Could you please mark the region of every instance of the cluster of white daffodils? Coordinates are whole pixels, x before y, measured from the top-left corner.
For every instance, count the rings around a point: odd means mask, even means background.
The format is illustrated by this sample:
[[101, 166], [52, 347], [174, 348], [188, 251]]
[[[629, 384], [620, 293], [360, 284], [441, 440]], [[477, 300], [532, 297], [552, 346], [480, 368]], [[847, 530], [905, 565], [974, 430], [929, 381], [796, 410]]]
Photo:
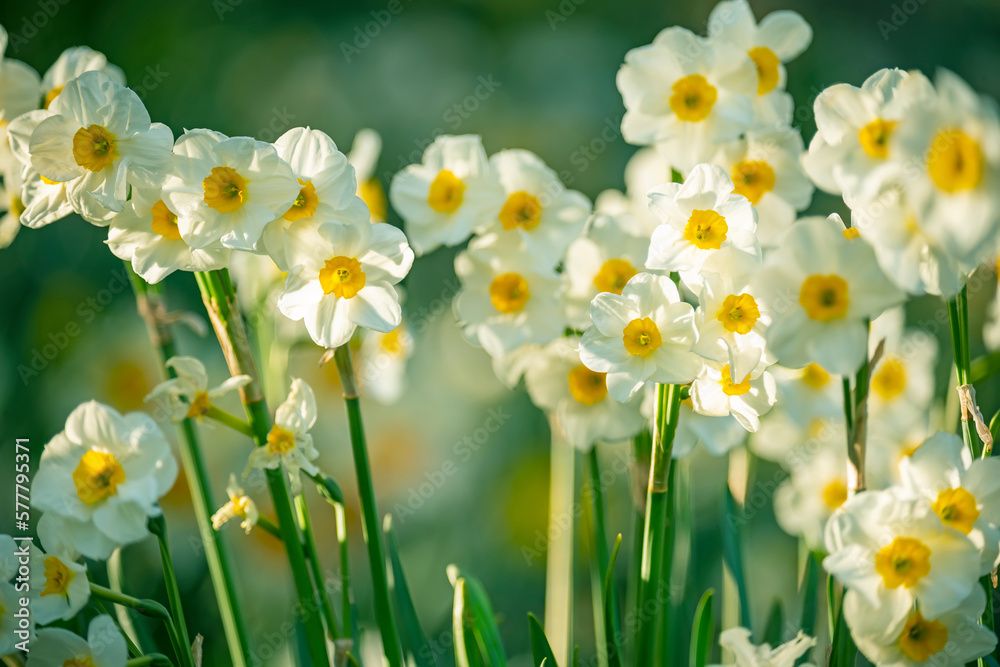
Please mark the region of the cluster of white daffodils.
[[991, 630], [978, 624], [987, 602], [978, 578], [993, 571], [1000, 560], [1000, 502], [996, 480], [1000, 478], [1000, 461], [989, 459], [973, 461], [959, 436], [938, 432], [900, 463], [901, 484], [881, 491], [865, 491], [848, 500], [826, 525], [825, 540], [828, 553], [823, 566], [845, 585], [844, 616], [859, 649], [876, 664], [909, 665], [925, 664], [962, 665], [992, 650], [998, 640]]

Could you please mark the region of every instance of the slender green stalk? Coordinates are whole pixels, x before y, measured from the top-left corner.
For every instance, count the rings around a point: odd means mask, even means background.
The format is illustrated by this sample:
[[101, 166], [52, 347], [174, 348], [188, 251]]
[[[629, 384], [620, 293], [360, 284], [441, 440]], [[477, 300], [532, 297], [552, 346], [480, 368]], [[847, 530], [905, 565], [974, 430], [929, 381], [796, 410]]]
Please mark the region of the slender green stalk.
[[[595, 631], [602, 635], [605, 627], [604, 618], [605, 605], [611, 604], [612, 622], [612, 629], [616, 636], [620, 636], [621, 630], [620, 611], [612, 589], [612, 600], [608, 601], [604, 600], [603, 582], [609, 566], [610, 556], [607, 539], [604, 494], [599, 458], [596, 445], [588, 452], [588, 464], [590, 481], [588, 497], [591, 503], [590, 512], [593, 522], [594, 554], [598, 576], [596, 580], [595, 598], [600, 601], [600, 605], [595, 605]], [[602, 649], [612, 650], [614, 638], [604, 637], [606, 647], [598, 647], [598, 655], [602, 655]]]
[[194, 665], [191, 653], [191, 642], [187, 631], [181, 596], [170, 552], [165, 519], [162, 514], [148, 519], [148, 526], [151, 532], [156, 536], [159, 546], [164, 580], [167, 596], [172, 616], [176, 626], [179, 640], [183, 649], [183, 656], [178, 656], [182, 663]]
[[134, 610], [144, 615], [161, 620], [164, 624], [172, 646], [180, 664], [184, 667], [193, 667], [193, 660], [191, 654], [190, 646], [185, 645], [182, 641], [170, 613], [162, 605], [155, 601], [135, 598], [96, 584], [90, 583], [90, 589], [93, 596]]
[[143, 656], [128, 660], [125, 667], [173, 667], [173, 664], [166, 655], [159, 654], [150, 654]]
[[[664, 566], [663, 561], [668, 527], [669, 475], [674, 436], [676, 431], [680, 402], [680, 387], [676, 385], [657, 385], [655, 417], [643, 535], [642, 558], [640, 568], [639, 592], [636, 611], [637, 625], [636, 663], [640, 665], [651, 665], [656, 654], [657, 630], [662, 605], [669, 602], [662, 599]], [[669, 580], [666, 585], [669, 600]]]
[[297, 494], [294, 499], [299, 528], [302, 533], [306, 557], [311, 570], [315, 586], [319, 595], [323, 617], [331, 640], [339, 639], [341, 635], [325, 584], [325, 579], [317, 550], [305, 497], [301, 494]]
[[384, 653], [391, 667], [400, 667], [404, 664], [401, 645], [391, 602], [386, 569], [386, 559], [364, 433], [357, 387], [349, 345], [344, 345], [336, 349], [334, 358], [341, 380], [350, 428], [350, 437], [362, 512], [362, 529], [368, 552], [373, 586], [375, 609], [382, 638]]
[[[966, 333], [967, 325], [963, 327], [963, 315], [967, 309], [963, 304], [965, 294], [964, 289], [956, 298], [947, 302], [955, 368], [959, 386], [963, 386], [969, 383], [969, 367], [966, 363], [968, 343]], [[961, 421], [961, 428], [963, 440], [974, 456], [978, 458], [981, 454], [979, 450], [979, 443], [972, 435], [969, 423], [964, 417]]]
[[228, 427], [248, 437], [253, 437], [253, 432], [249, 424], [245, 421], [213, 405], [209, 405], [204, 414], [204, 416]]
[[266, 517], [262, 516], [259, 516], [257, 522], [256, 527], [262, 529], [262, 530], [280, 541], [283, 539], [279, 528], [276, 524]]
[[[246, 331], [227, 272], [195, 273], [205, 306], [232, 375], [247, 374], [253, 379], [241, 389], [241, 396], [257, 446], [267, 446], [267, 438], [271, 428], [270, 416], [262, 394], [257, 367], [252, 355]], [[264, 471], [277, 517], [277, 522], [287, 553], [301, 611], [301, 619], [313, 667], [329, 667], [330, 663], [326, 647], [326, 640], [321, 617], [317, 612], [320, 606], [307, 565], [284, 469]]]
[[345, 637], [354, 637], [350, 595], [350, 586], [349, 547], [347, 537], [346, 510], [342, 504], [336, 503], [335, 510], [336, 531], [339, 549], [341, 572], [341, 596], [343, 633]]
[[[179, 449], [211, 578], [233, 667], [248, 667], [249, 642], [240, 602], [237, 595], [227, 544], [213, 528], [211, 519], [215, 506], [212, 489], [193, 423], [190, 419], [184, 419], [179, 426]], [[125, 263], [136, 295], [138, 311], [146, 322], [152, 344], [159, 354], [161, 365], [176, 354], [173, 338], [161, 315], [166, 309], [156, 287], [148, 285]], [[174, 372], [164, 366], [167, 376], [176, 376]]]

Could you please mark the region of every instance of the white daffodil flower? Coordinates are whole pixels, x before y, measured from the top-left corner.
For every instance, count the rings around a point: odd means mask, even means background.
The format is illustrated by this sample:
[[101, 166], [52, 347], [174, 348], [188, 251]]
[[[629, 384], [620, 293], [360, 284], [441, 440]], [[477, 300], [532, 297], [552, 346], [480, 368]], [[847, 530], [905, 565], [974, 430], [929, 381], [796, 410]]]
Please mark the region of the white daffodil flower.
[[882, 69], [869, 77], [860, 88], [847, 84], [836, 84], [825, 89], [816, 98], [814, 105], [817, 130], [802, 161], [805, 171], [819, 188], [831, 193], [844, 195], [849, 199], [869, 200], [880, 192], [885, 182], [899, 173], [903, 156], [895, 147], [896, 132], [909, 122], [908, 111], [928, 103], [933, 96], [933, 88], [927, 78], [918, 72], [909, 73], [898, 69]]
[[406, 388], [406, 373], [408, 361], [414, 350], [414, 337], [405, 321], [388, 333], [367, 330], [362, 331], [362, 340], [357, 362], [358, 368], [357, 377], [362, 394], [368, 396], [385, 405], [396, 404], [402, 397]]
[[948, 231], [941, 227], [932, 227], [925, 224], [926, 217], [920, 205], [906, 192], [902, 183], [892, 182], [873, 201], [846, 200], [851, 209], [852, 228], [857, 230], [862, 239], [872, 246], [879, 264], [890, 279], [903, 290], [916, 295], [927, 293], [952, 298], [960, 291], [975, 267], [958, 259], [949, 252], [947, 239]]
[[291, 320], [304, 320], [306, 328], [315, 343], [329, 349], [348, 343], [358, 326], [387, 334], [400, 324], [402, 315], [398, 295], [394, 287], [409, 271], [414, 255], [402, 231], [388, 224], [372, 224], [366, 219], [347, 222], [325, 221], [317, 225], [298, 225], [290, 228], [286, 242], [287, 256], [291, 268], [278, 301], [278, 309]]
[[722, 168], [716, 165], [700, 164], [692, 170], [683, 183], [666, 183], [649, 190], [650, 208], [662, 222], [653, 232], [645, 268], [660, 271], [679, 271], [681, 279], [688, 288], [697, 293], [703, 282], [701, 273], [704, 262], [715, 252], [726, 247], [734, 247], [760, 258], [760, 247], [755, 235], [757, 215], [746, 197], [735, 194], [733, 182]]
[[67, 196], [75, 211], [94, 224], [105, 225], [114, 214], [123, 210], [130, 186], [137, 187], [158, 185], [169, 164], [172, 133], [168, 127], [160, 123], [151, 123], [148, 113], [137, 95], [103, 72], [89, 71], [67, 83], [46, 111], [40, 112], [28, 142], [31, 166], [49, 181], [65, 183]]
[[924, 667], [929, 664], [938, 667], [960, 667], [989, 654], [997, 644], [997, 638], [986, 626], [978, 624], [986, 606], [986, 597], [982, 589], [976, 586], [970, 595], [954, 609], [933, 619], [927, 618], [922, 610], [914, 609], [901, 621], [887, 628], [881, 624], [882, 617], [866, 603], [863, 597], [848, 594], [844, 599], [843, 612], [850, 626], [851, 633], [859, 650], [870, 660], [881, 667]]
[[246, 137], [228, 137], [210, 129], [187, 130], [175, 143], [172, 166], [163, 183], [162, 198], [171, 210], [178, 213], [177, 225], [182, 238], [193, 248], [213, 248], [222, 246], [242, 250], [254, 250], [266, 225], [281, 216], [293, 206], [302, 188], [289, 165], [280, 158], [273, 145]]
[[4, 579], [0, 583], [0, 655], [7, 655], [16, 651], [15, 646], [21, 639], [16, 633], [19, 628], [18, 620], [14, 615], [20, 608], [20, 600], [22, 596], [13, 586]]
[[529, 395], [534, 403], [548, 413], [554, 425], [574, 447], [587, 451], [598, 442], [615, 443], [631, 438], [641, 430], [646, 422], [640, 411], [640, 401], [638, 397], [626, 403], [610, 400], [606, 374], [589, 369], [581, 362], [578, 337], [556, 339], [543, 348], [525, 372], [525, 381]]
[[829, 517], [846, 502], [848, 495], [846, 449], [840, 441], [822, 447], [806, 460], [791, 466], [789, 478], [778, 486], [773, 501], [775, 517], [780, 527], [790, 535], [803, 537], [807, 546], [813, 550], [822, 550], [824, 528]]
[[78, 562], [66, 554], [46, 553], [32, 545], [31, 549], [30, 564], [31, 575], [29, 586], [33, 619], [38, 625], [45, 625], [58, 620], [68, 620], [75, 616], [90, 600], [90, 583], [88, 578], [86, 565]]
[[315, 398], [311, 387], [300, 379], [293, 377], [288, 397], [276, 410], [274, 424], [268, 435], [266, 445], [255, 448], [249, 457], [245, 475], [254, 469], [262, 470], [283, 468], [290, 478], [292, 493], [297, 493], [301, 488], [300, 472], [304, 472], [308, 475], [316, 475], [319, 471], [314, 462], [320, 456], [313, 444], [313, 440], [309, 431], [315, 424], [318, 414]]
[[777, 462], [789, 470], [806, 461], [818, 451], [828, 446], [843, 447], [846, 440], [846, 429], [842, 406], [839, 414], [831, 415], [820, 403], [815, 406], [816, 410], [811, 413], [804, 412], [794, 413], [784, 408], [780, 397], [784, 392], [779, 389], [779, 398], [774, 409], [762, 420], [759, 430], [751, 435], [748, 443], [751, 451], [762, 458]]
[[203, 418], [211, 406], [213, 400], [238, 389], [251, 382], [251, 377], [246, 374], [228, 378], [221, 384], [209, 390], [207, 372], [201, 361], [192, 357], [174, 356], [165, 363], [166, 367], [173, 370], [178, 376], [161, 382], [145, 397], [144, 401], [164, 400], [173, 422], [180, 422], [187, 418]]
[[332, 139], [321, 131], [308, 128], [293, 128], [278, 138], [274, 145], [279, 157], [290, 165], [301, 187], [292, 205], [277, 218], [265, 227], [261, 239], [262, 247], [281, 270], [287, 271], [289, 266], [286, 249], [289, 228], [294, 225], [307, 223], [310, 219], [316, 224], [321, 221], [354, 222], [370, 222], [370, 214], [363, 202], [355, 193], [357, 188], [354, 171], [346, 156], [338, 150]]
[[152, 419], [144, 413], [121, 415], [110, 407], [91, 401], [80, 406], [70, 414], [64, 431], [55, 436], [45, 447], [32, 486], [32, 506], [63, 520], [61, 530], [76, 551], [90, 558], [107, 559], [115, 548], [138, 541], [148, 535], [147, 518], [161, 515], [157, 502], [174, 484], [179, 469], [166, 438]]
[[121, 86], [126, 86], [125, 76], [121, 69], [114, 65], [109, 63], [105, 55], [86, 46], [76, 46], [64, 50], [50, 68], [46, 71], [41, 80], [41, 87], [44, 95], [43, 108], [48, 109], [56, 97], [60, 94], [67, 83], [89, 71], [98, 71], [103, 73]]
[[[699, 444], [713, 456], [720, 457], [743, 444], [747, 438], [747, 431], [736, 418], [730, 415], [723, 417], [706, 416], [693, 410], [691, 400], [687, 399], [680, 405], [677, 428], [674, 438], [672, 458], [676, 459], [683, 458], [693, 453]], [[652, 408], [645, 412], [648, 424], [652, 418]]]
[[455, 260], [455, 270], [463, 286], [455, 299], [453, 308], [467, 340], [482, 347], [493, 357], [505, 357], [523, 345], [548, 343], [562, 334], [566, 325], [560, 300], [561, 282], [553, 269], [541, 266], [528, 254], [519, 251], [519, 243], [514, 238], [493, 236], [476, 239]]
[[391, 182], [389, 197], [391, 203], [404, 220], [407, 234], [416, 253], [420, 255], [426, 254], [440, 246], [455, 246], [466, 240], [477, 226], [497, 215], [504, 203], [504, 191], [487, 157], [479, 135], [452, 136], [444, 135], [439, 137], [425, 150], [421, 164], [412, 164], [396, 174]]
[[785, 90], [787, 76], [784, 65], [802, 53], [812, 41], [812, 29], [800, 15], [793, 11], [781, 10], [770, 13], [757, 23], [747, 0], [725, 0], [714, 7], [708, 19], [709, 40], [714, 46], [723, 45], [729, 49], [735, 48], [743, 51], [756, 67], [756, 94], [753, 98], [755, 126], [787, 125], [792, 121], [793, 103], [791, 97]]
[[148, 283], [155, 284], [177, 270], [188, 271], [206, 271], [223, 268], [229, 264], [230, 252], [229, 248], [203, 249], [192, 248], [182, 239], [177, 222], [178, 217], [161, 198], [160, 188], [133, 188], [130, 200], [126, 203], [123, 211], [111, 219], [107, 243], [112, 252], [121, 259], [130, 262], [134, 271]]
[[53, 628], [40, 629], [28, 655], [27, 667], [51, 667], [59, 665], [73, 667], [82, 666], [91, 667], [125, 667], [128, 659], [128, 651], [125, 639], [110, 616], [101, 615], [94, 618], [90, 623], [86, 640], [68, 630]]
[[[905, 621], [913, 609], [915, 603], [925, 618], [934, 619], [953, 610], [978, 587], [980, 556], [975, 544], [962, 532], [943, 523], [925, 499], [912, 497], [897, 487], [884, 491], [864, 491], [852, 497], [830, 518], [825, 529], [825, 542], [828, 554], [822, 566], [848, 589], [847, 596], [859, 596], [872, 611], [865, 619], [869, 627], [890, 629]], [[862, 619], [846, 615], [849, 626], [853, 627]]]
[[39, 76], [35, 70], [23, 62], [5, 57], [4, 53], [8, 44], [8, 32], [0, 25], [0, 118], [10, 121], [24, 113], [38, 108], [41, 97], [41, 89]]
[[591, 202], [582, 193], [566, 189], [555, 172], [536, 155], [526, 150], [505, 150], [490, 157], [490, 164], [500, 181], [506, 198], [499, 210], [481, 222], [475, 230], [479, 235], [515, 236], [523, 245], [525, 251], [532, 255], [541, 265], [555, 267], [563, 256], [568, 246], [582, 231], [592, 210]]
[[363, 128], [356, 133], [350, 150], [346, 157], [356, 172], [357, 187], [356, 195], [362, 199], [368, 208], [373, 223], [385, 222], [387, 218], [387, 205], [385, 192], [381, 182], [376, 174], [376, 169], [382, 148], [382, 138], [375, 130], [368, 128]]
[[903, 175], [908, 198], [912, 198], [918, 208], [918, 224], [943, 243], [948, 252], [958, 261], [975, 266], [995, 253], [1000, 222], [997, 194], [1000, 183], [1000, 114], [995, 101], [978, 95], [957, 74], [941, 69], [935, 79], [935, 95], [914, 106], [891, 139], [908, 166]]
[[765, 370], [766, 366], [760, 365], [735, 379], [729, 363], [706, 361], [701, 371], [692, 383], [690, 395], [695, 412], [708, 416], [721, 417], [732, 415], [748, 432], [757, 432], [760, 427], [760, 417], [768, 412], [776, 401], [776, 386], [773, 376]]
[[832, 373], [851, 376], [861, 365], [868, 353], [866, 320], [875, 319], [884, 309], [902, 302], [906, 296], [883, 274], [869, 245], [857, 238], [849, 238], [839, 217], [835, 214], [826, 219], [804, 219], [792, 227], [766, 259], [763, 268], [755, 275], [752, 286], [774, 316], [765, 336], [769, 350], [784, 366], [799, 367], [815, 362]]
[[814, 189], [799, 162], [804, 149], [801, 135], [797, 129], [785, 128], [772, 130], [748, 132], [745, 137], [723, 144], [711, 161], [728, 169], [734, 185], [734, 193], [746, 197], [758, 213], [757, 238], [763, 247], [773, 247], [787, 228], [796, 220], [797, 213], [809, 206]]
[[[796, 638], [777, 647], [773, 648], [768, 644], [754, 645], [751, 640], [751, 631], [745, 628], [739, 627], [725, 630], [720, 634], [719, 645], [733, 653], [736, 667], [793, 667], [799, 658], [805, 655], [816, 643], [816, 639], [807, 636], [800, 631]], [[810, 667], [812, 663], [804, 663], [804, 667]]]
[[20, 181], [20, 186], [16, 191], [8, 185], [12, 202], [15, 195], [20, 199], [22, 211], [19, 218], [22, 225], [32, 228], [39, 228], [65, 217], [74, 211], [67, 195], [66, 184], [43, 178], [39, 172], [31, 166], [30, 145], [30, 138], [39, 122], [48, 116], [45, 110], [35, 110], [22, 115], [9, 125], [6, 132], [12, 156], [12, 163], [7, 169], [19, 171], [15, 177]]
[[882, 356], [874, 367], [869, 370], [870, 385], [868, 408], [870, 419], [879, 422], [888, 429], [898, 425], [899, 430], [906, 430], [911, 423], [918, 422], [930, 411], [934, 399], [935, 375], [937, 356], [937, 339], [921, 329], [904, 330], [905, 314], [900, 306], [886, 311], [871, 323], [869, 338], [869, 354], [873, 355], [879, 343], [884, 340]]
[[604, 292], [597, 295], [592, 302], [591, 313], [594, 324], [585, 332], [581, 342], [581, 358], [585, 366], [596, 372], [607, 373], [607, 383], [610, 396], [616, 401], [625, 402], [631, 399], [647, 381], [666, 384], [682, 384], [693, 381], [703, 367], [703, 360], [690, 349], [696, 340], [692, 306], [681, 301], [676, 287], [670, 278], [640, 272], [628, 282], [620, 295]]
[[981, 552], [980, 574], [990, 573], [1000, 562], [1000, 460], [991, 458], [973, 460], [971, 454], [958, 435], [940, 432], [927, 439], [911, 454], [900, 461], [899, 467], [903, 485], [915, 495], [926, 499], [943, 523], [968, 536]]
[[21, 177], [21, 165], [15, 162], [10, 170], [0, 172], [2, 179], [0, 186], [0, 249], [9, 247], [14, 240], [21, 228], [21, 216], [24, 211], [24, 205], [21, 195], [22, 186]]
[[707, 359], [718, 362], [728, 362], [734, 379], [741, 380], [762, 364], [768, 365], [774, 361], [767, 355], [764, 335], [771, 320], [770, 314], [761, 308], [750, 287], [751, 278], [760, 267], [758, 258], [739, 249], [728, 247], [719, 250], [707, 259], [702, 267], [703, 283], [695, 313], [695, 324], [698, 331], [698, 340], [693, 350]]
[[211, 517], [213, 528], [217, 531], [230, 521], [237, 518], [241, 519], [241, 526], [248, 535], [256, 525], [259, 518], [259, 512], [253, 499], [246, 495], [242, 487], [238, 484], [235, 474], [231, 474], [227, 488], [228, 501]]
[[589, 222], [583, 235], [572, 242], [567, 251], [564, 266], [563, 278], [566, 288], [564, 299], [569, 325], [582, 331], [591, 325], [590, 303], [598, 293], [605, 292], [620, 294], [626, 283], [642, 269], [650, 246], [648, 237], [633, 235], [623, 217], [598, 212]]
[[681, 27], [674, 26], [661, 31], [651, 44], [630, 50], [616, 77], [617, 86], [627, 110], [622, 122], [622, 133], [627, 142], [639, 145], [660, 145], [680, 170], [686, 171], [709, 158], [718, 142], [735, 139], [752, 125], [754, 113], [753, 101], [758, 85], [758, 76], [753, 62], [739, 46], [719, 40], [706, 40]]

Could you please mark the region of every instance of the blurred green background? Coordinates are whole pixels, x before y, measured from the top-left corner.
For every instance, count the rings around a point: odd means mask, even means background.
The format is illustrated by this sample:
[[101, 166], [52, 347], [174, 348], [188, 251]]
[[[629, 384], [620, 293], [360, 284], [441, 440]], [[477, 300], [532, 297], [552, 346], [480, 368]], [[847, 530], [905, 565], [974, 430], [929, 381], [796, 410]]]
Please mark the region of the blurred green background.
[[[141, 3], [122, 0], [8, 0], [0, 5], [0, 21], [13, 37], [6, 53], [44, 72], [64, 48], [82, 43], [105, 53], [143, 98], [152, 116], [174, 130], [205, 127], [271, 141], [292, 126], [307, 125], [327, 131], [346, 152], [359, 128], [374, 127], [385, 140], [377, 174], [384, 184], [439, 134], [480, 133], [489, 152], [516, 146], [536, 151], [573, 187], [592, 197], [607, 188], [623, 188], [623, 167], [634, 150], [617, 132], [624, 110], [613, 79], [627, 49], [648, 43], [662, 27], [678, 24], [703, 33], [713, 3], [597, 0], [405, 0], [325, 3], [216, 0]], [[407, 281], [407, 317], [419, 328], [408, 393], [397, 407], [365, 402], [381, 510], [394, 511], [411, 588], [441, 664], [451, 664], [450, 597], [445, 565], [454, 562], [476, 574], [491, 592], [513, 665], [529, 663], [526, 612], [543, 613], [544, 557], [524, 556], [545, 543], [548, 489], [548, 426], [523, 393], [508, 392], [494, 380], [486, 355], [461, 341], [448, 306], [454, 292], [453, 249], [419, 259]], [[140, 400], [158, 380], [157, 368], [120, 264], [103, 245], [105, 232], [74, 217], [38, 231], [25, 230], [0, 256], [0, 398], [3, 404], [0, 487], [9, 489], [14, 437], [29, 437], [37, 454], [77, 404], [92, 397], [124, 410], [147, 409]], [[879, 67], [951, 68], [984, 93], [1000, 95], [1000, 8], [993, 0], [940, 0], [808, 2], [752, 1], [758, 19], [774, 9], [796, 9], [815, 29], [810, 50], [789, 65], [789, 89], [797, 101], [795, 120], [807, 141], [813, 134], [812, 100], [825, 86], [843, 81], [858, 85]], [[258, 646], [281, 646], [266, 664], [287, 664], [278, 626], [292, 589], [279, 547], [264, 534], [227, 530], [240, 566], [244, 600]], [[693, 572], [680, 596], [685, 620], [705, 587], [720, 585], [719, 526], [726, 463], [700, 455], [685, 464], [694, 494]], [[207, 665], [225, 664], [223, 643], [182, 482], [165, 501], [193, 631], [207, 635]], [[794, 611], [796, 544], [775, 526], [768, 506], [751, 518], [747, 551], [757, 631], [773, 599], [783, 597]], [[315, 369], [319, 350], [305, 346], [292, 351], [292, 371], [315, 385], [323, 408], [316, 436], [325, 467], [355, 496], [343, 412], [333, 374]], [[241, 472], [249, 444], [216, 428], [202, 430], [220, 498], [230, 471]], [[593, 651], [586, 546], [581, 544], [576, 579], [576, 636], [584, 657]], [[136, 594], [158, 595], [155, 553], [145, 544], [125, 550], [125, 567]], [[372, 618], [357, 512], [351, 515], [356, 600], [366, 623]], [[611, 530], [629, 535], [632, 528], [627, 474], [610, 488]], [[216, 383], [226, 372], [214, 341], [184, 333], [180, 349], [206, 360]], [[338, 576], [331, 513], [313, 494], [314, 513], [332, 579]], [[194, 280], [178, 274], [165, 283], [171, 306], [200, 312]], [[499, 413], [501, 426], [473, 449], [458, 445]], [[20, 373], [47, 344], [60, 348], [36, 375]], [[993, 285], [988, 283], [973, 299], [973, 332], [977, 332]], [[927, 318], [942, 306], [934, 299], [917, 302], [910, 317]], [[840, 210], [837, 199], [817, 194], [810, 212]], [[440, 473], [449, 460], [458, 466], [454, 476]], [[0, 531], [10, 531], [8, 512], [0, 516]], [[981, 388], [990, 415], [997, 402]], [[286, 390], [272, 387], [272, 408]], [[605, 449], [608, 461], [627, 452]]]

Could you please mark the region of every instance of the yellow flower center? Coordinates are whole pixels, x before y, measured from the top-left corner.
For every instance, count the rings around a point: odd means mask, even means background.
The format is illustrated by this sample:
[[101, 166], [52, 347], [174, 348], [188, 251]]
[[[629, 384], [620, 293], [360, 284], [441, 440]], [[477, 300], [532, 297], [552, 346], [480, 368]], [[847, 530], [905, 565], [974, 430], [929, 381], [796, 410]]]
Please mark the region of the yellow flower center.
[[381, 220], [385, 220], [387, 215], [387, 208], [386, 199], [383, 187], [380, 181], [376, 178], [371, 178], [360, 185], [358, 191], [358, 195], [367, 205], [372, 217]]
[[726, 331], [741, 334], [747, 334], [752, 330], [760, 316], [758, 305], [752, 295], [745, 293], [737, 295], [730, 295], [726, 297], [716, 317], [722, 324]]
[[91, 505], [96, 504], [114, 495], [118, 485], [125, 482], [125, 473], [120, 463], [112, 454], [93, 450], [89, 450], [82, 457], [72, 476], [80, 500], [86, 504]]
[[595, 372], [581, 364], [571, 369], [568, 375], [568, 382], [569, 390], [573, 398], [582, 404], [590, 406], [603, 401], [608, 395], [606, 380], [606, 373]]
[[754, 63], [756, 67], [758, 75], [758, 84], [757, 91], [758, 95], [764, 95], [770, 92], [778, 85], [780, 76], [779, 72], [780, 60], [772, 50], [766, 47], [758, 46], [748, 51], [748, 55]]
[[815, 320], [826, 322], [841, 318], [846, 315], [849, 303], [847, 282], [838, 275], [811, 275], [804, 281], [800, 291], [799, 301], [809, 317]]
[[44, 101], [43, 108], [47, 110], [51, 104], [62, 91], [64, 86], [56, 86], [50, 90], [46, 93]]
[[319, 282], [325, 294], [332, 294], [338, 298], [350, 299], [356, 296], [366, 284], [366, 274], [362, 271], [360, 263], [357, 259], [343, 256], [337, 256], [325, 261], [324, 269], [319, 270]]
[[914, 610], [909, 616], [899, 637], [898, 642], [899, 648], [907, 657], [916, 662], [924, 662], [944, 649], [948, 641], [948, 628], [937, 620], [929, 621], [923, 618], [919, 610]]
[[980, 515], [975, 497], [962, 487], [948, 489], [940, 492], [932, 507], [933, 511], [941, 518], [942, 522], [965, 534], [969, 534]]
[[204, 416], [211, 405], [211, 400], [207, 392], [197, 392], [189, 407], [186, 417], [193, 418]]
[[827, 508], [831, 511], [835, 510], [841, 506], [847, 500], [848, 494], [846, 486], [841, 480], [833, 480], [824, 487], [822, 494], [823, 501]]
[[859, 140], [860, 144], [866, 153], [872, 158], [883, 159], [887, 158], [888, 154], [888, 143], [891, 135], [897, 125], [897, 121], [889, 121], [881, 119], [875, 119], [863, 127], [859, 132]]
[[801, 380], [808, 386], [814, 389], [819, 389], [825, 386], [830, 380], [830, 376], [828, 372], [816, 363], [811, 363], [803, 369]]
[[727, 237], [728, 227], [725, 218], [713, 210], [707, 210], [695, 209], [692, 213], [684, 229], [684, 238], [692, 244], [701, 249], [719, 249]]
[[842, 230], [842, 234], [844, 238], [848, 240], [852, 240], [860, 238], [860, 231], [855, 227], [849, 227]]
[[69, 587], [75, 576], [74, 572], [58, 558], [51, 556], [44, 560], [45, 585], [41, 594], [42, 597], [50, 595], [66, 595]]
[[710, 113], [717, 99], [717, 90], [701, 74], [692, 74], [678, 80], [671, 86], [672, 93], [669, 99], [670, 106], [676, 116], [679, 120], [691, 122], [699, 122], [705, 119]]
[[464, 198], [465, 185], [451, 170], [443, 169], [437, 175], [430, 185], [428, 196], [428, 205], [434, 210], [440, 213], [453, 213], [462, 205]]
[[248, 497], [243, 495], [230, 495], [230, 503], [232, 507], [234, 515], [242, 519], [245, 519], [252, 500]]
[[632, 319], [623, 330], [623, 339], [625, 348], [629, 355], [647, 357], [662, 345], [662, 339], [658, 327], [650, 317]]
[[734, 166], [732, 172], [732, 179], [735, 185], [734, 192], [747, 198], [752, 204], [756, 205], [764, 194], [774, 189], [776, 179], [774, 170], [766, 161], [758, 160], [744, 160]]
[[492, 282], [489, 289], [492, 304], [496, 310], [502, 313], [513, 313], [522, 310], [530, 297], [528, 284], [524, 277], [517, 273], [512, 272], [502, 274], [496, 277]]
[[399, 354], [403, 349], [403, 345], [401, 339], [403, 327], [399, 326], [381, 337], [380, 346], [382, 350], [391, 355]]
[[517, 228], [522, 228], [526, 230], [533, 230], [539, 225], [542, 211], [542, 207], [538, 198], [528, 192], [518, 191], [510, 195], [503, 206], [499, 215], [500, 222], [505, 230], [511, 230]]
[[627, 259], [610, 259], [605, 261], [593, 280], [594, 286], [601, 292], [606, 292], [620, 295], [627, 282], [639, 272]]
[[875, 556], [875, 564], [876, 570], [881, 576], [886, 587], [895, 589], [902, 585], [907, 588], [912, 588], [925, 576], [930, 572], [931, 567], [930, 560], [931, 550], [918, 539], [903, 537], [896, 537], [889, 545], [881, 549]]
[[293, 222], [303, 218], [311, 217], [315, 214], [319, 201], [313, 184], [310, 180], [298, 179], [299, 183], [303, 186], [291, 207], [284, 213], [283, 218]]
[[85, 128], [80, 128], [73, 137], [72, 150], [73, 157], [78, 165], [93, 172], [99, 172], [113, 163], [118, 156], [115, 136], [102, 126], [93, 124]]
[[740, 383], [733, 382], [730, 365], [726, 364], [722, 369], [720, 383], [722, 387], [723, 393], [729, 396], [738, 396], [746, 394], [751, 390], [749, 373]]
[[178, 218], [166, 205], [162, 200], [158, 200], [153, 206], [151, 211], [152, 217], [151, 227], [153, 232], [163, 237], [174, 240], [181, 240], [181, 236], [179, 230], [177, 222]]
[[62, 667], [95, 667], [92, 658], [88, 656], [80, 658], [74, 658], [64, 661]]
[[959, 129], [948, 129], [940, 132], [935, 138], [928, 152], [927, 163], [930, 178], [939, 189], [948, 193], [953, 193], [976, 188], [982, 180], [985, 168], [983, 152], [977, 142]]
[[900, 359], [891, 357], [881, 360], [871, 380], [871, 386], [873, 391], [884, 400], [890, 400], [896, 398], [904, 392], [907, 378], [905, 366]]
[[230, 213], [239, 209], [246, 201], [248, 196], [247, 189], [247, 182], [240, 174], [230, 167], [213, 167], [210, 175], [203, 180], [204, 201], [207, 205], [221, 213]]
[[275, 424], [267, 436], [267, 445], [269, 453], [273, 455], [283, 455], [295, 449], [296, 444], [295, 437], [293, 433]]

